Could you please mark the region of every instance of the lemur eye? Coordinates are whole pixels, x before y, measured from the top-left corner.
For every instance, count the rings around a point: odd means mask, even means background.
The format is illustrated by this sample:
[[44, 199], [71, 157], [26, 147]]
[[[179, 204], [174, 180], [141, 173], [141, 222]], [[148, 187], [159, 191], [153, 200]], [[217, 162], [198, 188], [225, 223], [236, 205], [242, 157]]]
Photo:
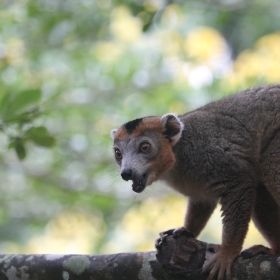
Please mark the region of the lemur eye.
[[151, 145], [147, 142], [145, 142], [141, 144], [140, 147], [140, 152], [144, 153], [148, 153], [150, 151], [151, 147]]
[[116, 148], [115, 151], [115, 155], [116, 159], [120, 159], [118, 160], [122, 159], [122, 154], [120, 150]]

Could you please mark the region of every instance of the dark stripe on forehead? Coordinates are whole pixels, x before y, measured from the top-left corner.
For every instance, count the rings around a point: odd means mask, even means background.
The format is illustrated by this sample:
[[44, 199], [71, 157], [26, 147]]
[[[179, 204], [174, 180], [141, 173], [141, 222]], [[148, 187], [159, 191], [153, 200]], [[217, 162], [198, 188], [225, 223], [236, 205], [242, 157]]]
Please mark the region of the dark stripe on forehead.
[[139, 118], [128, 122], [123, 125], [125, 129], [126, 129], [129, 134], [131, 134], [133, 132], [143, 119], [144, 118]]

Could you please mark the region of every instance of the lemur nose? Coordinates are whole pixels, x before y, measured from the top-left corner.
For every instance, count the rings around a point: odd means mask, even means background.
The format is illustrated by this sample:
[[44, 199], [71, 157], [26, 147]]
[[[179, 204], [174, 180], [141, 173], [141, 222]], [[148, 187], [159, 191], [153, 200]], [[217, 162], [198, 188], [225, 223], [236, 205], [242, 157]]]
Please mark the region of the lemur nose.
[[132, 170], [130, 169], [126, 169], [122, 171], [121, 174], [122, 179], [127, 181], [132, 179]]

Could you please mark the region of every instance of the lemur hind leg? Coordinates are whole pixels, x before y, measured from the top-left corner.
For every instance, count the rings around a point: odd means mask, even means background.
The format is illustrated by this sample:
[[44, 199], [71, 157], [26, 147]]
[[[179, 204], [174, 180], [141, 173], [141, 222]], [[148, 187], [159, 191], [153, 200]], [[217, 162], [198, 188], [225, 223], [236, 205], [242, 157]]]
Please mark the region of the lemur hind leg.
[[[256, 199], [252, 216], [254, 222], [256, 226], [271, 246], [271, 249], [265, 247], [261, 245], [254, 246], [242, 252], [242, 256], [250, 256], [261, 252], [268, 253], [275, 255], [280, 255], [280, 129], [278, 132], [274, 134], [271, 140], [263, 147], [260, 170], [261, 170], [261, 177], [262, 183], [258, 184]], [[279, 257], [278, 262], [279, 264], [280, 258]]]
[[249, 248], [242, 251], [241, 256], [246, 258], [250, 258], [259, 253], [264, 253], [274, 255], [280, 255], [280, 215], [279, 206], [268, 191], [264, 185], [260, 183], [257, 188], [256, 198], [253, 210], [252, 217], [254, 223], [263, 236], [268, 242], [272, 249], [266, 247], [262, 245], [255, 245]]

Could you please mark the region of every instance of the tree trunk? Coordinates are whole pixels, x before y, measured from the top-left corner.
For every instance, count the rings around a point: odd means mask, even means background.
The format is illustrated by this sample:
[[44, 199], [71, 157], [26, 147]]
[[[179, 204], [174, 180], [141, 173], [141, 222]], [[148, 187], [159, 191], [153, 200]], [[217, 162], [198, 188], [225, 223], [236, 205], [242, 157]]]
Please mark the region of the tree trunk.
[[[171, 236], [167, 236], [161, 243], [157, 252], [125, 253], [106, 255], [53, 255], [49, 254], [43, 255], [0, 255], [0, 280], [54, 280], [58, 279], [67, 280], [140, 280], [183, 280], [206, 279], [207, 275], [201, 274], [201, 268], [205, 262], [209, 261], [218, 245], [208, 244], [187, 236], [183, 235], [175, 239]], [[233, 265], [232, 272], [233, 279], [243, 280], [280, 279], [280, 273], [276, 261], [277, 257], [264, 254], [260, 254], [248, 259], [238, 257]]]

